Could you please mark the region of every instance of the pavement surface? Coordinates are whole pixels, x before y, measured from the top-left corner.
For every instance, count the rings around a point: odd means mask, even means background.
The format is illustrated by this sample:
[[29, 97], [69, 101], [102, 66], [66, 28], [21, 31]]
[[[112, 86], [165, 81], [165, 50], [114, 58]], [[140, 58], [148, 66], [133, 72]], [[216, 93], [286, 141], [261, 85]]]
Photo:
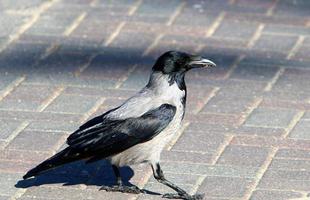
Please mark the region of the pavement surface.
[[[218, 66], [212, 69], [190, 71], [186, 77], [189, 95], [184, 126], [162, 154], [163, 168], [168, 178], [192, 193], [205, 193], [205, 199], [262, 200], [309, 199], [310, 191], [310, 0], [210, 0], [206, 1], [192, 0], [105, 0], [0, 0], [0, 199], [21, 200], [40, 199], [87, 199], [134, 200], [161, 199], [161, 195], [134, 195], [97, 191], [101, 185], [112, 184], [114, 180], [110, 166], [104, 160], [90, 165], [79, 162], [59, 168], [37, 178], [24, 181], [20, 178], [28, 170], [63, 147], [68, 135], [89, 118], [115, 107], [146, 84], [151, 67], [156, 57], [167, 50], [181, 50], [202, 55], [216, 62]], [[149, 165], [121, 169], [126, 180], [150, 191], [163, 193], [171, 191], [154, 181]]]

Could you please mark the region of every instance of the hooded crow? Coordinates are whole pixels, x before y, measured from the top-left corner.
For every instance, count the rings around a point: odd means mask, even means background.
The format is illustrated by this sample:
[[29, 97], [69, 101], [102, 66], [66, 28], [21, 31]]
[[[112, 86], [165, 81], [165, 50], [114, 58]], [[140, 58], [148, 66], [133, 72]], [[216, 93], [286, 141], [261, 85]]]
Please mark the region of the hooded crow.
[[177, 194], [166, 194], [162, 197], [171, 198], [176, 198], [192, 200], [198, 199], [202, 199], [203, 195], [190, 195], [185, 191], [166, 179], [159, 163], [160, 159], [160, 154], [163, 149], [180, 127], [185, 111], [186, 96], [185, 73], [191, 69], [200, 67], [215, 66], [213, 62], [200, 56], [187, 54], [183, 52], [169, 51], [160, 56], [154, 65], [147, 85], [135, 95], [127, 100], [120, 106], [90, 120], [81, 126], [67, 138], [67, 147], [61, 151], [32, 169], [23, 176], [24, 179], [38, 175], [49, 170], [65, 164], [79, 160], [84, 160], [88, 163], [103, 159], [108, 159], [112, 165], [113, 170], [117, 179], [117, 184], [113, 186], [102, 186], [101, 190], [134, 193], [145, 192], [136, 186], [127, 186], [123, 185], [119, 169], [122, 166], [143, 163], [148, 163], [151, 165], [155, 179], [161, 183], [175, 190]]

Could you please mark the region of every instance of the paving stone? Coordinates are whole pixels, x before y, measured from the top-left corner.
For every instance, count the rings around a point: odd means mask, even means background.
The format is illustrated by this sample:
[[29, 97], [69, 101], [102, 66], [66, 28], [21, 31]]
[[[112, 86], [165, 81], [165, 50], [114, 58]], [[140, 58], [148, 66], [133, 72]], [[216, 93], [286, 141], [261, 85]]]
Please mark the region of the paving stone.
[[291, 149], [279, 149], [276, 154], [275, 156], [276, 158], [280, 158], [297, 159], [306, 159], [310, 158], [310, 151], [305, 150]]
[[285, 129], [281, 128], [270, 128], [260, 127], [256, 127], [246, 126], [244, 125], [239, 127], [234, 130], [230, 131], [233, 132], [235, 134], [245, 135], [262, 136], [275, 137], [279, 137], [285, 134]]
[[17, 150], [3, 149], [5, 150], [1, 150], [0, 160], [5, 160], [10, 161], [21, 162], [38, 163], [47, 158], [51, 154], [46, 150], [42, 149], [41, 151], [33, 151], [21, 150]]
[[27, 130], [40, 131], [40, 130], [48, 132], [72, 132], [76, 130], [81, 124], [81, 123], [70, 121], [33, 121], [24, 129]]
[[[7, 148], [10, 149], [22, 150], [47, 151], [56, 150], [54, 149], [58, 146], [58, 142], [62, 139], [64, 135], [60, 133], [49, 133], [40, 131], [21, 131], [23, 132], [19, 133], [17, 137], [9, 144]], [[37, 145], [33, 145], [34, 141]]]
[[289, 136], [290, 138], [305, 139], [310, 139], [309, 133], [308, 131], [310, 127], [310, 121], [308, 120], [300, 120], [296, 125], [292, 131]]
[[310, 141], [306, 140], [286, 139], [274, 137], [267, 137], [249, 136], [236, 136], [232, 139], [231, 144], [239, 145], [243, 145], [261, 147], [277, 147], [281, 148], [298, 149], [309, 149], [310, 147]]
[[225, 140], [225, 136], [221, 134], [209, 134], [186, 131], [181, 135], [181, 136], [173, 147], [172, 150], [191, 151], [205, 153], [212, 153], [216, 152], [220, 144]]
[[42, 104], [44, 100], [46, 100], [53, 91], [56, 88], [49, 86], [42, 86], [26, 85], [22, 85], [18, 87], [3, 99], [0, 103], [0, 108], [4, 109], [25, 110], [36, 110]]
[[19, 180], [20, 176], [20, 174], [2, 173], [0, 173], [0, 193], [1, 195], [5, 195], [10, 196], [15, 194], [18, 190], [18, 188], [14, 187], [15, 183]]
[[17, 120], [9, 120], [1, 119], [0, 122], [0, 139], [2, 140], [6, 140], [13, 132], [15, 130], [20, 126], [22, 122]]
[[308, 191], [309, 189], [310, 181], [308, 180], [298, 180], [280, 179], [265, 179], [263, 178], [260, 182], [258, 186], [259, 188], [268, 189], [272, 189], [287, 190]]
[[280, 24], [282, 25], [276, 24], [267, 24], [264, 28], [263, 32], [270, 33], [279, 33], [277, 34], [284, 33], [296, 35], [310, 35], [309, 28], [301, 26], [287, 25]]
[[295, 170], [304, 171], [309, 169], [310, 162], [308, 161], [310, 160], [304, 160], [286, 159], [273, 159], [269, 168], [269, 169], [282, 170], [280, 169], [287, 170]]
[[293, 110], [280, 109], [276, 109], [259, 107], [260, 108], [255, 109], [248, 118], [245, 123], [245, 125], [254, 126], [271, 127], [286, 128], [297, 112]]
[[253, 23], [240, 22], [228, 19], [225, 19], [220, 25], [213, 35], [213, 36], [223, 38], [231, 38], [243, 40], [249, 40], [255, 32], [259, 24], [251, 22]]
[[280, 51], [287, 52], [291, 50], [297, 40], [297, 37], [295, 36], [284, 36], [276, 35], [278, 36], [273, 35], [263, 34], [260, 38], [256, 43], [253, 48], [256, 49], [266, 50], [271, 51]]
[[84, 113], [91, 109], [99, 99], [99, 97], [90, 96], [86, 96], [70, 95], [62, 94], [56, 98], [45, 110], [46, 112], [50, 112], [79, 113]]
[[255, 147], [241, 146], [230, 145], [228, 146], [227, 146], [217, 162], [219, 164], [231, 165], [244, 166], [251, 166], [258, 167], [262, 165], [266, 159], [268, 154], [268, 149], [266, 148]]
[[242, 197], [245, 193], [247, 189], [253, 181], [252, 179], [239, 178], [221, 177], [215, 177], [209, 176], [211, 177], [206, 177], [204, 181], [200, 187], [199, 188], [198, 192], [203, 192], [208, 198], [208, 196], [213, 197], [222, 197], [235, 198]]
[[243, 79], [252, 80], [263, 81], [267, 81], [273, 78], [275, 74], [278, 70], [277, 68], [260, 66], [257, 66], [249, 64], [241, 64], [240, 66], [239, 64], [230, 77], [230, 78]]
[[90, 199], [88, 200], [95, 199], [101, 199], [105, 198], [114, 199], [127, 199], [132, 198], [133, 194], [113, 193], [113, 197], [108, 193], [103, 191], [83, 190], [83, 191], [76, 189], [72, 189], [64, 187], [61, 188], [57, 187], [36, 187], [31, 189], [26, 191], [26, 193], [22, 196], [29, 197], [33, 197], [51, 199]]
[[283, 179], [292, 180], [305, 180], [305, 181], [309, 180], [310, 172], [310, 171], [300, 171], [282, 170], [278, 170], [270, 169], [272, 170], [267, 170], [264, 174], [264, 178], [269, 179], [275, 179], [279, 180]]
[[169, 151], [163, 151], [161, 155], [161, 159], [162, 161], [171, 162], [178, 162], [182, 163], [183, 162], [200, 163], [207, 164], [211, 164], [213, 159], [213, 154], [211, 153], [203, 153], [193, 152], [179, 151], [175, 151], [171, 150]]
[[251, 199], [256, 200], [262, 200], [260, 199], [269, 200], [276, 200], [300, 198], [302, 197], [302, 194], [297, 192], [291, 191], [284, 191], [268, 190], [261, 190], [259, 189], [254, 191], [251, 197]]
[[304, 16], [308, 16], [308, 12], [307, 11], [310, 7], [310, 5], [308, 1], [302, 0], [298, 0], [293, 2], [288, 0], [282, 0], [277, 6], [274, 11], [274, 14], [277, 15], [289, 15], [302, 17]]
[[247, 166], [227, 165], [221, 165], [221, 164], [213, 166], [214, 165], [205, 165], [190, 163], [183, 163], [169, 162], [165, 162], [161, 164], [162, 167], [164, 172], [170, 173], [174, 173], [182, 175], [182, 174], [203, 175], [211, 176], [236, 177], [252, 178], [256, 176], [255, 175], [258, 169], [258, 167]]

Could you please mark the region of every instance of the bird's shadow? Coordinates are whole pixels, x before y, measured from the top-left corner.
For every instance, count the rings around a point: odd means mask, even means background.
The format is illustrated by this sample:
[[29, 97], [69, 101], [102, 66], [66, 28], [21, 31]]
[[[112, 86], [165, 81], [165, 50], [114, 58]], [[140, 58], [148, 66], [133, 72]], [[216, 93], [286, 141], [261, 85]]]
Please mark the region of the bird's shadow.
[[[46, 172], [36, 177], [24, 180], [19, 180], [15, 185], [16, 188], [26, 188], [48, 184], [60, 184], [64, 186], [69, 186], [81, 184], [84, 184], [88, 186], [98, 186], [98, 190], [102, 186], [111, 186], [116, 183], [116, 179], [113, 171], [111, 165], [107, 161], [103, 160], [104, 161], [93, 162], [95, 163], [86, 164], [82, 161], [74, 162], [54, 169]], [[120, 167], [120, 171], [122, 178], [124, 184], [129, 186], [133, 185], [128, 181], [134, 176], [134, 172], [132, 168], [126, 166], [121, 168]], [[161, 195], [158, 193], [143, 189], [146, 194]]]

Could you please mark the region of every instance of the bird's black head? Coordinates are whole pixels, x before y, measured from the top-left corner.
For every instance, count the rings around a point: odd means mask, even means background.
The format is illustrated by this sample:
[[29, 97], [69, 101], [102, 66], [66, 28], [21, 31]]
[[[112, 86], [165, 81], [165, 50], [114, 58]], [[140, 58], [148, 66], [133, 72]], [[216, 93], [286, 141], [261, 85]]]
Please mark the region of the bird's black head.
[[153, 71], [156, 71], [161, 72], [164, 74], [183, 73], [193, 68], [209, 66], [215, 66], [215, 65], [212, 61], [202, 58], [201, 56], [188, 54], [188, 53], [173, 51], [168, 51], [161, 55], [157, 60], [154, 66], [153, 67]]

